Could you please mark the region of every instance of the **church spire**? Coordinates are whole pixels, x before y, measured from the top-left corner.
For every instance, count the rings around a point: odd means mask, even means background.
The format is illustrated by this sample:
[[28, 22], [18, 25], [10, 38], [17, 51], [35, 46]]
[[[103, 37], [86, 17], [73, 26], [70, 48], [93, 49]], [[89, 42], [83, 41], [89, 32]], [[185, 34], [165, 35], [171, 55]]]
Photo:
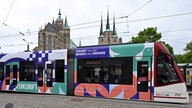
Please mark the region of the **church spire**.
[[62, 21], [63, 19], [61, 17], [61, 10], [59, 8], [59, 11], [57, 21]]
[[107, 21], [106, 26], [106, 30], [110, 30], [110, 26], [109, 19], [109, 8], [107, 11]]
[[67, 20], [67, 16], [65, 16], [64, 28], [68, 28], [69, 29], [68, 21]]
[[80, 39], [79, 43], [79, 47], [81, 47], [82, 46], [81, 41]]
[[54, 21], [55, 22], [53, 17], [52, 24], [53, 25], [54, 25]]
[[115, 16], [114, 14], [113, 21], [113, 36], [117, 36], [115, 24]]
[[100, 36], [103, 36], [103, 19], [101, 14], [101, 21], [100, 32]]
[[61, 16], [61, 12], [59, 8], [59, 12], [58, 15]]

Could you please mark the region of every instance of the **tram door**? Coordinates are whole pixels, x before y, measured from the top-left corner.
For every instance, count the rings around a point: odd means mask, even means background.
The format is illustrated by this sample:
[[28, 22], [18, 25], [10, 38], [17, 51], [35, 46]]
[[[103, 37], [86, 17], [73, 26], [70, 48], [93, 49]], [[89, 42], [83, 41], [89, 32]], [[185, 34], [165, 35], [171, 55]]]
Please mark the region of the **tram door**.
[[6, 82], [5, 80], [6, 85], [15, 85], [16, 86], [17, 85], [17, 81], [20, 80], [16, 77], [18, 77], [18, 74], [19, 62], [12, 62], [10, 63], [5, 66]]
[[137, 64], [137, 92], [139, 92], [139, 99], [144, 100], [151, 100], [151, 93], [150, 88], [151, 86], [149, 85], [153, 84], [151, 82], [151, 75], [152, 75], [151, 71], [152, 73], [151, 68], [151, 61], [150, 57], [143, 57], [144, 60], [142, 61], [138, 61]]
[[46, 63], [44, 69], [43, 66], [44, 65], [40, 64], [38, 66], [38, 86], [39, 88], [41, 93], [51, 93], [52, 91], [52, 79], [53, 71], [53, 67], [51, 63]]

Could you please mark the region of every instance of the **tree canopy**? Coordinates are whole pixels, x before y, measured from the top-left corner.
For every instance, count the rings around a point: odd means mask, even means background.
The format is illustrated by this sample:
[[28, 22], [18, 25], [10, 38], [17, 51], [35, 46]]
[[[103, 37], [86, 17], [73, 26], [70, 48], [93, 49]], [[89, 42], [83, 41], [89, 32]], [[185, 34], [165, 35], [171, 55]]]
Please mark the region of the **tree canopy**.
[[132, 38], [132, 42], [137, 43], [143, 43], [148, 41], [153, 42], [159, 41], [160, 40], [162, 36], [161, 37], [161, 33], [157, 33], [157, 27], [153, 28], [155, 27], [150, 27], [146, 29], [144, 29], [144, 30], [139, 32], [138, 35], [139, 36], [133, 37]]
[[162, 41], [158, 41], [160, 40], [162, 36], [160, 35], [162, 34], [157, 32], [157, 27], [150, 27], [146, 29], [144, 29], [144, 30], [139, 32], [138, 35], [139, 36], [132, 37], [132, 42], [134, 43], [138, 43], [153, 42], [162, 42], [164, 44], [171, 54], [174, 54], [173, 47], [172, 47], [168, 44]]
[[188, 51], [192, 52], [192, 39], [191, 42], [188, 43], [184, 49], [184, 51]]
[[184, 51], [186, 51], [186, 53], [177, 55], [175, 55], [175, 59], [177, 63], [192, 63], [192, 39], [191, 42], [187, 43], [186, 48], [185, 46]]

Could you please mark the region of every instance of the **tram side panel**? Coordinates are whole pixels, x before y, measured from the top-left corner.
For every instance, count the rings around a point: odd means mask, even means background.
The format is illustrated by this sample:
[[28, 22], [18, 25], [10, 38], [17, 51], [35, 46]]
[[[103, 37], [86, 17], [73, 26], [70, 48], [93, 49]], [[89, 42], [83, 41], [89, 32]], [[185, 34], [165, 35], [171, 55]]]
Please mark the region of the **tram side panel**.
[[92, 47], [78, 48], [75, 50], [75, 54], [74, 85], [74, 94], [78, 96], [90, 96], [94, 97], [113, 98], [123, 99], [138, 100], [153, 100], [153, 93], [154, 89], [153, 84], [153, 64], [152, 66], [153, 60], [153, 43], [147, 44], [132, 44], [128, 45], [126, 44], [122, 45], [104, 46]]
[[67, 90], [67, 50], [53, 50], [51, 51], [28, 52], [11, 54], [4, 54], [0, 56], [0, 67], [1, 69], [0, 74], [1, 79], [0, 84], [1, 90], [6, 91], [26, 92], [39, 93], [43, 93], [62, 94], [66, 94]]

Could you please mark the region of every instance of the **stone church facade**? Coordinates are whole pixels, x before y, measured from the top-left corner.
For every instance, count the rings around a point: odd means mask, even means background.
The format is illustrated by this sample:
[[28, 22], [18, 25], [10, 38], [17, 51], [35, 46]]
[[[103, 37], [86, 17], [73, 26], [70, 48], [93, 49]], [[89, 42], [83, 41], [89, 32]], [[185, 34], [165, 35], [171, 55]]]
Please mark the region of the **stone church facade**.
[[38, 51], [47, 50], [64, 49], [68, 49], [73, 46], [74, 43], [70, 39], [70, 28], [68, 24], [67, 18], [66, 16], [64, 22], [62, 16], [61, 18], [61, 13], [59, 9], [58, 17], [54, 22], [54, 18], [51, 24], [49, 21], [45, 26], [44, 28], [40, 28], [39, 32], [38, 33]]
[[107, 11], [107, 20], [106, 25], [106, 29], [103, 33], [103, 20], [101, 15], [101, 21], [100, 32], [98, 40], [98, 45], [102, 45], [117, 44], [121, 44], [122, 42], [122, 38], [118, 38], [116, 31], [115, 22], [115, 16], [113, 19], [113, 30], [110, 29], [109, 15], [109, 11]]

